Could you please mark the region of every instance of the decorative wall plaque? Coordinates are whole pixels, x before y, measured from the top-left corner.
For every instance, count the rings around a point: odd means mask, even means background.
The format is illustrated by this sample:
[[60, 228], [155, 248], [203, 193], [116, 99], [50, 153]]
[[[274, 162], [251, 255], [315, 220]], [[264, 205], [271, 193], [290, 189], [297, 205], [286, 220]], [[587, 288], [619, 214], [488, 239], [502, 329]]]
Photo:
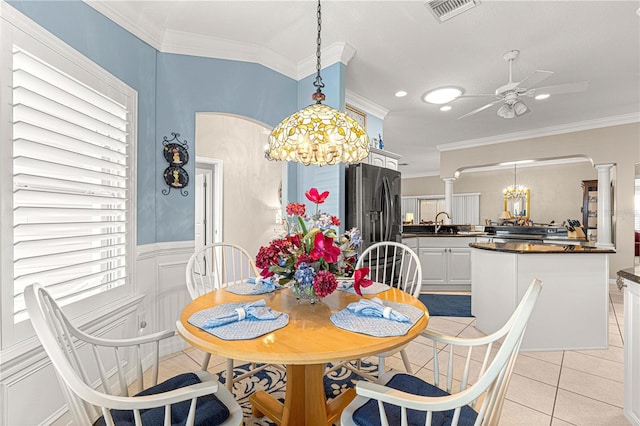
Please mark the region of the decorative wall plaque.
[[170, 187], [162, 190], [163, 195], [168, 195], [173, 187], [180, 190], [181, 195], [186, 196], [189, 194], [184, 188], [188, 185], [189, 179], [188, 173], [182, 168], [189, 162], [188, 146], [187, 142], [179, 139], [180, 134], [171, 132], [172, 139], [168, 139], [166, 135], [163, 138], [163, 155], [169, 166], [164, 170], [163, 175], [164, 181]]

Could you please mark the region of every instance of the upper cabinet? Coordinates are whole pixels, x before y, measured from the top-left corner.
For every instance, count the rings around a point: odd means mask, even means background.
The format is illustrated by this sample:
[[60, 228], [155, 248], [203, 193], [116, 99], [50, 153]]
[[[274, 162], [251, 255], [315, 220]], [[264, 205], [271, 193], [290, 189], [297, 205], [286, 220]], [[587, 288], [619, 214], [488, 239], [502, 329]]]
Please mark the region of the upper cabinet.
[[370, 153], [368, 157], [368, 164], [391, 169], [398, 170], [399, 160], [401, 157], [400, 155], [387, 151], [374, 148], [370, 148]]

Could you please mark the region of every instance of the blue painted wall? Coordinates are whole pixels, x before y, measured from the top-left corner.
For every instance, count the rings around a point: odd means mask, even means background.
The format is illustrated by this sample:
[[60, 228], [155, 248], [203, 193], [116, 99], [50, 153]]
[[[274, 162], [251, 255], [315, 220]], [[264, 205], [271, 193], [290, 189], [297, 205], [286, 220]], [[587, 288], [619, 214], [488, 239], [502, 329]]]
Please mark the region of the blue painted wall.
[[[301, 164], [296, 165], [297, 180], [290, 173], [290, 181], [297, 181], [297, 201], [306, 203], [308, 212], [315, 212], [315, 204], [309, 202], [303, 193], [312, 187], [317, 187], [320, 192], [329, 190], [330, 196], [320, 208], [322, 212], [344, 218], [345, 214], [344, 182], [345, 174], [345, 166], [341, 164], [329, 166], [305, 166]], [[339, 62], [322, 70], [321, 75], [324, 85], [323, 92], [326, 96], [325, 104], [334, 108], [344, 111], [345, 101], [345, 80], [346, 66]], [[298, 104], [299, 110], [313, 103], [311, 96], [315, 91], [313, 84], [315, 80], [315, 74], [298, 81]]]
[[138, 92], [137, 202], [137, 245], [159, 242], [190, 240], [194, 239], [194, 203], [193, 190], [185, 198], [175, 189], [166, 197], [160, 192], [167, 187], [161, 176], [167, 164], [162, 155], [162, 138], [176, 132], [189, 142], [191, 159], [186, 169], [193, 177], [195, 168], [195, 112], [226, 112], [245, 116], [272, 126], [297, 109], [297, 81], [257, 64], [160, 53], [156, 50], [82, 2], [77, 1], [9, 1], [10, 4]]
[[[243, 62], [170, 54], [159, 54], [157, 65], [157, 138], [160, 142], [165, 134], [170, 138], [171, 132], [177, 132], [188, 141], [192, 160], [185, 167], [190, 176], [195, 176], [195, 113], [200, 112], [222, 112], [245, 116], [272, 127], [296, 110], [297, 82], [261, 65]], [[156, 218], [158, 225], [156, 242], [168, 241], [192, 240], [194, 236], [194, 205], [193, 190], [185, 198], [177, 191], [173, 190], [167, 197], [157, 191], [156, 204]], [[153, 160], [157, 166], [159, 180], [167, 164], [159, 148]], [[263, 150], [265, 146], [256, 146], [255, 150]]]

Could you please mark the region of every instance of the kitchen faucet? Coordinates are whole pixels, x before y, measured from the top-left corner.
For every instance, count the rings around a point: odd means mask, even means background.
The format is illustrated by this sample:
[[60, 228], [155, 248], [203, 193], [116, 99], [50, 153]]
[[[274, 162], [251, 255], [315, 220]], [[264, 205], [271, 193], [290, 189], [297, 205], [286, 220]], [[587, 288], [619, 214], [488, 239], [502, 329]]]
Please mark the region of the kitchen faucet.
[[438, 217], [442, 214], [446, 215], [448, 219], [451, 219], [450, 215], [445, 211], [440, 211], [442, 212], [438, 212], [435, 217], [435, 234], [436, 232], [437, 234], [441, 227], [444, 222], [444, 220], [439, 223], [438, 222]]

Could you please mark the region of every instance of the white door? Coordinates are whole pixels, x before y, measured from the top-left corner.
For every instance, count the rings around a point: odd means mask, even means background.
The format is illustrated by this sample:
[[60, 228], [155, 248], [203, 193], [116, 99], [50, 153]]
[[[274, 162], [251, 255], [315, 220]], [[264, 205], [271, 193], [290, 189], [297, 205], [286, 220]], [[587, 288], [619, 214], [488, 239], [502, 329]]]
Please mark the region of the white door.
[[195, 193], [195, 209], [194, 222], [195, 236], [195, 246], [196, 250], [205, 245], [217, 242], [221, 242], [223, 238], [222, 229], [223, 194], [222, 185], [223, 166], [221, 160], [199, 157], [196, 164]]
[[212, 235], [209, 227], [213, 225], [211, 203], [211, 185], [213, 173], [212, 169], [208, 168], [204, 168], [196, 167], [195, 218], [195, 248], [197, 252], [202, 247], [212, 242]]

